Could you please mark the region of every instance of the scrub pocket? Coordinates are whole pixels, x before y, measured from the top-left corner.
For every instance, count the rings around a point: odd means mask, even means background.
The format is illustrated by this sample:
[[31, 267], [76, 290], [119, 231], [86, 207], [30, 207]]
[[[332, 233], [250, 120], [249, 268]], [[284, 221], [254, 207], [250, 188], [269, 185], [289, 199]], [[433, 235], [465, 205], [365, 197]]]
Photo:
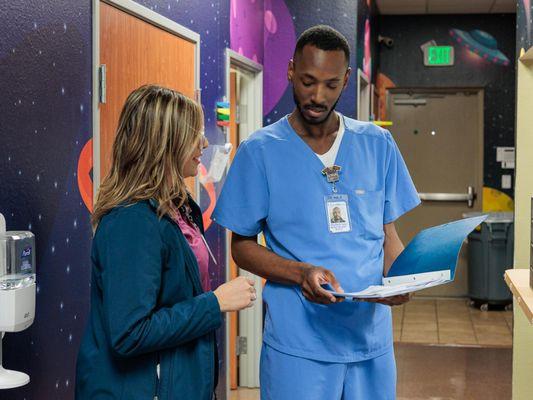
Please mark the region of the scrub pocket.
[[354, 230], [358, 235], [362, 236], [366, 239], [373, 240], [378, 240], [382, 239], [384, 235], [383, 226], [384, 200], [384, 190], [370, 191], [363, 189], [356, 189], [352, 191], [352, 196], [354, 200], [354, 209], [356, 217], [354, 223]]

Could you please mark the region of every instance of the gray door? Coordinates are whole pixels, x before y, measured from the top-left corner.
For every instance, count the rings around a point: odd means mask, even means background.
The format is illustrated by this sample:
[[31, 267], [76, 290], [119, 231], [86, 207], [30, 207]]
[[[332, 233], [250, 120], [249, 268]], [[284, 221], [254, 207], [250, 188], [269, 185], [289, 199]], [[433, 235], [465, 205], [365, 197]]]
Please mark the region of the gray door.
[[[414, 90], [394, 89], [389, 92], [388, 115], [393, 124], [390, 130], [402, 153], [418, 191], [423, 199], [421, 206], [399, 220], [397, 226], [401, 238], [406, 245], [417, 232], [424, 228], [462, 218], [462, 213], [481, 210], [482, 181], [483, 117], [483, 93], [479, 90]], [[463, 247], [454, 283], [426, 290], [419, 295], [466, 297], [468, 283], [465, 248]], [[477, 196], [471, 201], [457, 199], [466, 196], [470, 192]]]

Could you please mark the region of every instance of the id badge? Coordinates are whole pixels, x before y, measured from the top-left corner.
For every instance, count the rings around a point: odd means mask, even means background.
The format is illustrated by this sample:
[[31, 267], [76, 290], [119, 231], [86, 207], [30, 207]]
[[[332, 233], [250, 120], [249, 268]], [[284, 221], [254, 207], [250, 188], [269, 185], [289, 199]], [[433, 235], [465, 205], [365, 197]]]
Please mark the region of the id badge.
[[351, 232], [352, 228], [351, 227], [349, 211], [349, 203], [347, 195], [337, 194], [326, 196], [325, 197], [326, 216], [330, 233], [338, 233]]

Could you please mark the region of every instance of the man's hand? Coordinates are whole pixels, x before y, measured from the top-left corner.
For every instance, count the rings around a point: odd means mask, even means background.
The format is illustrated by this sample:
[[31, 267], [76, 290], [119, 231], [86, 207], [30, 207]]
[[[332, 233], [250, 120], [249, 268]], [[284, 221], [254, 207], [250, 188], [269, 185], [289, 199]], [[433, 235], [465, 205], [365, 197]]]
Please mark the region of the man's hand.
[[325, 268], [319, 267], [309, 265], [309, 266], [304, 269], [301, 285], [302, 292], [305, 298], [310, 301], [321, 304], [330, 304], [342, 301], [344, 299], [337, 298], [322, 287], [321, 285], [328, 284], [337, 292], [344, 292], [333, 273]]
[[398, 306], [407, 303], [411, 298], [411, 294], [407, 294], [399, 295], [382, 298], [376, 298], [364, 299], [364, 301], [382, 304], [390, 306]]
[[300, 286], [304, 297], [309, 301], [321, 304], [330, 304], [342, 301], [324, 289], [321, 285], [328, 284], [337, 292], [344, 292], [337, 280], [332, 272], [324, 268], [315, 266], [310, 264], [281, 257], [265, 247], [258, 245], [257, 240], [257, 236], [249, 237], [243, 236], [233, 233], [232, 238], [232, 255], [237, 265], [246, 270], [252, 273], [274, 282], [287, 285], [296, 285]]

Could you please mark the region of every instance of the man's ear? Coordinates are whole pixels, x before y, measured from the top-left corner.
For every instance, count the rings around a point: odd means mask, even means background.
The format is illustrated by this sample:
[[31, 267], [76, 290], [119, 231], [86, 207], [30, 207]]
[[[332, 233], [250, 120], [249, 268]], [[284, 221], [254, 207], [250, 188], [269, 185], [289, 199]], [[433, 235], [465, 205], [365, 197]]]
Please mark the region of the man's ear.
[[348, 67], [344, 78], [344, 82], [343, 89], [346, 88], [347, 85], [352, 71], [351, 67]]
[[288, 66], [287, 77], [288, 81], [292, 83], [292, 81], [294, 73], [294, 60], [292, 59], [290, 60], [289, 61]]

